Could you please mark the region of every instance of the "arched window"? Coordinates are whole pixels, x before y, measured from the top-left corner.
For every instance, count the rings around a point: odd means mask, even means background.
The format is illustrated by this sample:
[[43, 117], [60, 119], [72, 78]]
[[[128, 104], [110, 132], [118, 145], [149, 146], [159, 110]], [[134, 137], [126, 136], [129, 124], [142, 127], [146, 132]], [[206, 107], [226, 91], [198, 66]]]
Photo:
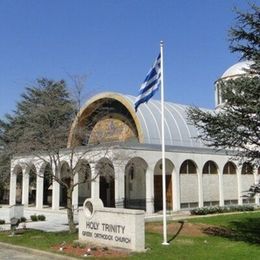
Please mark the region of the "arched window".
[[183, 174], [196, 174], [197, 172], [197, 168], [194, 162], [190, 160], [187, 160], [183, 162], [180, 169], [180, 173]]
[[253, 174], [253, 166], [249, 163], [244, 163], [242, 167], [242, 174], [248, 175], [249, 174]]
[[236, 166], [233, 164], [235, 163], [229, 162], [224, 166], [223, 174], [236, 174]]
[[203, 168], [203, 174], [217, 174], [218, 172], [216, 163], [212, 161], [207, 161], [209, 162], [206, 162]]

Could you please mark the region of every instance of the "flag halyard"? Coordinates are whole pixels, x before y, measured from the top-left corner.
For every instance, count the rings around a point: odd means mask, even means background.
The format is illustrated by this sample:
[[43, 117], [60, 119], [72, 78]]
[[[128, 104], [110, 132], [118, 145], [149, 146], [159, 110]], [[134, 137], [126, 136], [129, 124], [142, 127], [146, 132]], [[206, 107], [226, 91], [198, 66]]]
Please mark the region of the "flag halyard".
[[139, 106], [139, 105], [145, 102], [148, 102], [150, 98], [154, 95], [159, 88], [160, 87], [161, 79], [161, 54], [159, 54], [152, 67], [148, 73], [144, 81], [139, 90], [139, 94], [135, 102], [135, 110], [136, 112]]

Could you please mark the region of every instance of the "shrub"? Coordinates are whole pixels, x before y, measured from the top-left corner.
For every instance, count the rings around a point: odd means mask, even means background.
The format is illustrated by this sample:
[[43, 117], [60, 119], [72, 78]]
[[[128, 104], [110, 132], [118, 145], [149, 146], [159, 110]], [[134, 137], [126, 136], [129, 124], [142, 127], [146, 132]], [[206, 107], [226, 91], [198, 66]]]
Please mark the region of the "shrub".
[[20, 222], [26, 222], [26, 218], [25, 217], [21, 217], [20, 220]]
[[38, 215], [38, 217], [35, 213], [34, 215], [31, 215], [30, 217], [32, 221], [45, 221], [46, 219], [45, 215]]
[[32, 221], [38, 221], [38, 219], [36, 215], [31, 215], [30, 217]]
[[45, 221], [46, 219], [45, 215], [38, 215], [37, 217], [39, 221]]
[[0, 225], [3, 224], [5, 224], [5, 220], [1, 219], [0, 220]]
[[77, 241], [73, 241], [72, 247], [75, 248], [79, 247], [80, 243]]
[[193, 209], [190, 211], [191, 215], [203, 215], [219, 213], [233, 212], [246, 211], [252, 211], [254, 210], [254, 206], [250, 205], [231, 205], [229, 206], [223, 206], [205, 207], [197, 208]]

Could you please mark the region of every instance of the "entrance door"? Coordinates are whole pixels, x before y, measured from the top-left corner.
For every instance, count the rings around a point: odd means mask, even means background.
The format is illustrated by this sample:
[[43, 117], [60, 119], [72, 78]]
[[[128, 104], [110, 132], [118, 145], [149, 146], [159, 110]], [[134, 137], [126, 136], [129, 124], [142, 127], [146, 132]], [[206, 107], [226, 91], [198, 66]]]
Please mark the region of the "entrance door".
[[[61, 185], [60, 186], [60, 206], [62, 207], [66, 207], [67, 203], [67, 188], [65, 186]], [[68, 184], [66, 185], [69, 185], [70, 179], [71, 178], [63, 178], [63, 180], [62, 181], [66, 183]]]
[[21, 205], [22, 203], [22, 198], [23, 182], [23, 177], [22, 172], [21, 172], [17, 174], [16, 187], [16, 203], [17, 205]]
[[102, 200], [105, 207], [115, 207], [115, 201], [114, 196], [115, 192], [114, 187], [114, 179], [109, 177], [109, 178], [104, 177], [106, 176], [100, 176], [100, 199]]
[[[155, 211], [159, 211], [163, 209], [162, 186], [162, 176], [160, 175], [154, 175], [154, 205]], [[166, 175], [166, 208], [169, 210], [173, 209], [172, 208], [172, 184], [171, 175]]]

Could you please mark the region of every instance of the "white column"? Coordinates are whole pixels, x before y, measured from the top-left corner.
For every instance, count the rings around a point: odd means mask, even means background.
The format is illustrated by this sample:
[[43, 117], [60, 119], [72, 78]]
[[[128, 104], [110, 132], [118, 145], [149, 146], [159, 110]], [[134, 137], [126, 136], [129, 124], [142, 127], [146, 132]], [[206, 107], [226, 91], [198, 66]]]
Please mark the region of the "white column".
[[115, 207], [118, 208], [124, 208], [125, 190], [125, 175], [124, 168], [125, 170], [125, 165], [114, 165], [115, 179]]
[[10, 182], [10, 188], [9, 201], [9, 205], [11, 206], [16, 204], [16, 182], [17, 176], [14, 172], [14, 168], [11, 167]]
[[197, 172], [198, 176], [198, 191], [199, 207], [203, 207], [203, 184], [201, 167], [198, 167], [197, 171], [198, 173]]
[[52, 208], [53, 210], [57, 210], [60, 209], [60, 185], [57, 181], [53, 180], [52, 183]]
[[224, 199], [223, 184], [223, 169], [222, 165], [220, 169], [220, 166], [218, 171], [219, 183], [219, 206], [224, 206]]
[[172, 174], [172, 205], [173, 211], [179, 211], [180, 209], [180, 187], [179, 170], [179, 166], [178, 168], [174, 168]]
[[29, 174], [30, 170], [27, 168], [28, 169], [23, 169], [22, 172], [22, 177], [23, 175], [22, 180], [22, 204], [27, 207], [29, 203]]
[[[256, 185], [260, 182], [259, 181], [258, 168], [254, 167], [254, 181]], [[255, 197], [255, 204], [258, 205], [259, 205], [259, 198], [260, 198], [259, 194], [256, 194]]]
[[100, 176], [95, 174], [98, 174], [96, 173], [95, 164], [93, 163], [90, 164], [91, 172], [91, 180], [92, 178], [91, 187], [91, 198], [98, 198], [100, 197], [99, 190], [99, 184]]
[[241, 180], [242, 166], [238, 166], [240, 167], [237, 167], [237, 177], [238, 193], [238, 205], [242, 205], [243, 203], [242, 195], [241, 186]]
[[40, 169], [37, 169], [36, 184], [36, 208], [38, 209], [42, 209], [43, 207], [43, 196], [44, 176], [43, 174], [45, 173], [40, 172]]
[[[74, 209], [77, 208], [78, 208], [78, 197], [79, 185], [76, 185], [73, 190], [72, 197], [72, 204]], [[78, 179], [79, 177], [77, 172], [74, 177], [74, 182], [75, 184], [78, 183]]]
[[148, 165], [148, 167], [145, 174], [146, 182], [146, 212], [147, 214], [151, 214], [154, 213], [154, 173], [153, 168], [154, 170], [154, 165]]

